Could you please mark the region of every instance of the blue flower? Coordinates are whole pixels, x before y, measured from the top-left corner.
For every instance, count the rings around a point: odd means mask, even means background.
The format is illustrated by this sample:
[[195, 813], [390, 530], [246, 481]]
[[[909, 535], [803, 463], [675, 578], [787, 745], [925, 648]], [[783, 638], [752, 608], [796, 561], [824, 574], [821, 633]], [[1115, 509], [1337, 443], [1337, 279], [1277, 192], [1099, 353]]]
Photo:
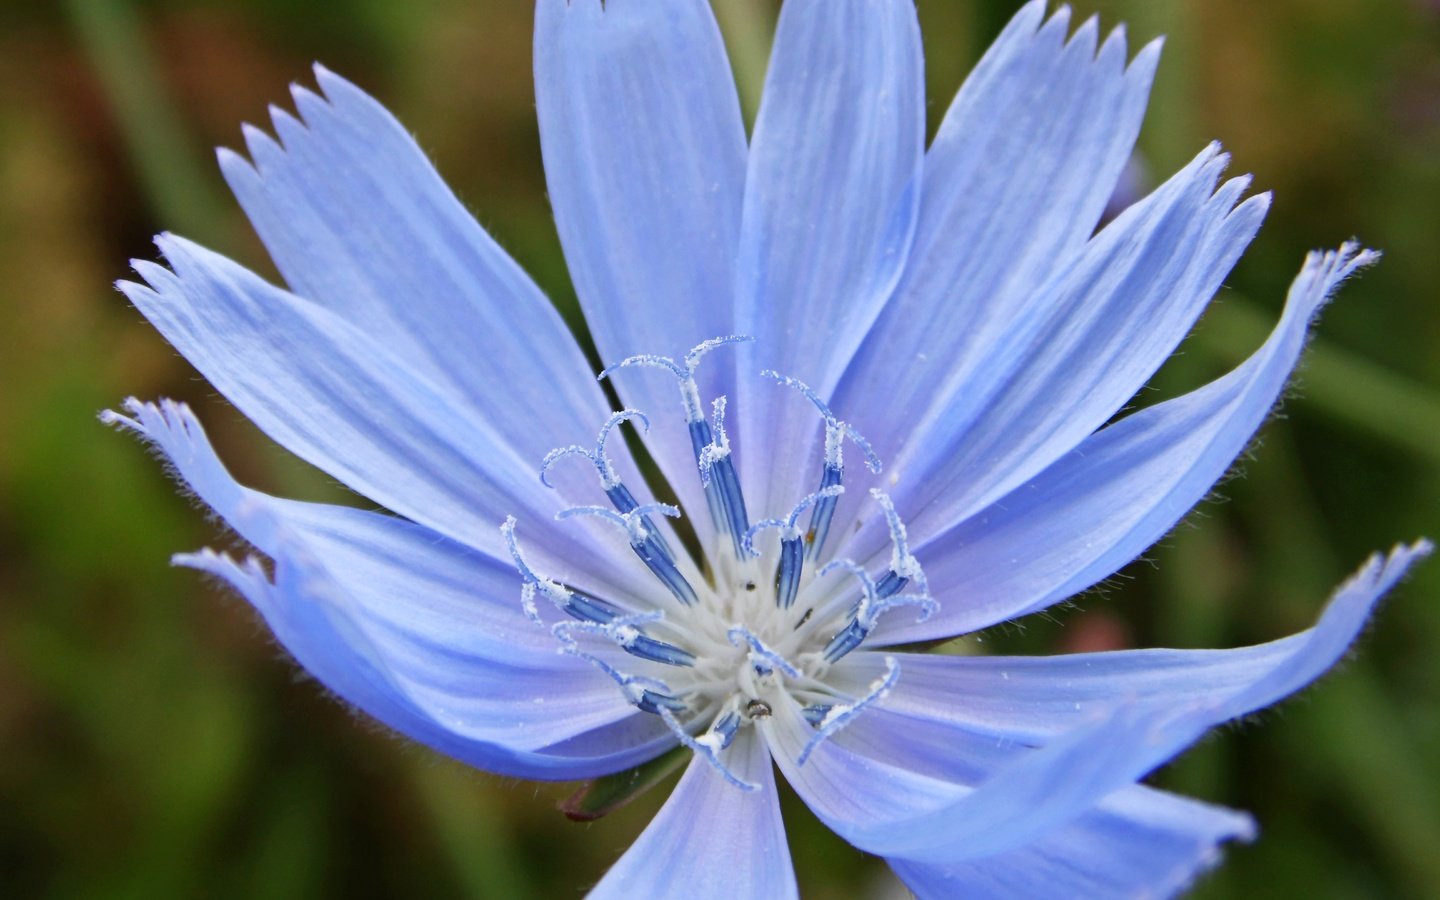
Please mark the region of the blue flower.
[[[920, 896], [1167, 895], [1181, 890], [1229, 841], [1253, 836], [1249, 817], [1142, 786], [1139, 780], [1218, 724], [1273, 703], [1316, 679], [1344, 654], [1377, 600], [1430, 545], [1421, 542], [1374, 559], [1338, 590], [1313, 629], [1266, 645], [1221, 651], [1147, 650], [1026, 659], [923, 654], [902, 647], [954, 637], [1047, 608], [1107, 578], [1167, 533], [1213, 486], [1251, 439], [1286, 385], [1315, 313], [1339, 283], [1375, 256], [1351, 245], [1307, 258], [1271, 337], [1235, 371], [1191, 393], [1112, 420], [1182, 340], [1258, 228], [1269, 200], [1220, 177], [1227, 158], [1214, 146], [1098, 232], [1094, 230], [1134, 144], [1160, 48], [1157, 41], [1130, 58], [1122, 35], [1025, 5], [968, 79], [927, 149], [919, 33], [911, 0], [791, 0], [783, 8], [757, 125], [747, 141], [718, 29], [702, 0], [539, 0], [535, 52], [538, 109], [550, 195], [573, 280], [621, 410], [616, 412], [554, 308], [447, 190], [403, 127], [358, 88], [317, 67], [320, 93], [295, 88], [297, 116], [273, 110], [275, 138], [247, 127], [248, 160], [222, 149], [219, 164], [290, 287], [285, 291], [186, 239], [159, 237], [168, 268], [142, 261], [123, 292], [214, 386], [276, 441], [386, 509], [385, 513], [274, 498], [235, 482], [184, 405], [130, 403], [106, 418], [153, 441], [188, 487], [274, 565], [201, 551], [176, 561], [222, 577], [247, 597], [296, 660], [339, 696], [399, 732], [483, 770], [536, 779], [586, 779], [624, 771], [683, 744], [694, 756], [659, 816], [595, 889], [594, 896], [782, 897], [796, 894], [773, 778], [776, 766], [821, 819], [856, 847], [884, 857]], [[635, 428], [680, 505], [657, 504], [614, 429]]]

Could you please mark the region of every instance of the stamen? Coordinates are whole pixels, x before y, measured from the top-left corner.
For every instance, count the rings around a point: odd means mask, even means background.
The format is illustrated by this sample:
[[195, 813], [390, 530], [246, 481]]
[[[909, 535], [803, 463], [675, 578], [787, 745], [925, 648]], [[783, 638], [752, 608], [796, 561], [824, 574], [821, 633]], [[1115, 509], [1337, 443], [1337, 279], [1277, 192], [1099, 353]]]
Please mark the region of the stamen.
[[602, 370], [596, 380], [605, 380], [622, 368], [644, 367], [659, 368], [669, 371], [679, 381], [687, 422], [703, 421], [704, 416], [694, 379], [694, 372], [702, 358], [712, 350], [725, 345], [752, 342], [754, 337], [740, 335], [731, 335], [709, 339], [695, 346], [685, 355], [683, 366], [671, 358], [653, 354], [641, 354], [624, 359]]
[[823, 567], [818, 574], [820, 578], [838, 568], [844, 567], [861, 582], [864, 593], [862, 598], [852, 611], [849, 621], [830, 641], [825, 648], [824, 657], [827, 661], [833, 663], [861, 645], [868, 635], [869, 630], [861, 620], [861, 611], [878, 602], [875, 583], [864, 570], [852, 561], [844, 559], [837, 559]]
[[938, 604], [927, 595], [904, 595], [883, 599], [879, 596], [876, 583], [858, 564], [848, 559], [837, 559], [823, 567], [818, 574], [823, 576], [838, 568], [844, 568], [860, 581], [864, 592], [860, 601], [856, 604], [846, 625], [831, 640], [824, 650], [824, 659], [833, 664], [861, 645], [868, 637], [882, 614], [896, 608], [906, 606], [916, 606], [920, 608], [919, 621], [926, 621], [938, 608]]
[[[661, 714], [661, 710], [667, 710], [677, 712], [687, 709], [688, 705], [683, 701], [662, 692], [658, 692], [647, 689], [641, 689], [638, 699], [629, 701], [642, 711], [652, 714]], [[627, 697], [631, 696], [627, 691]]]
[[[716, 731], [717, 720], [705, 734], [698, 738], [692, 737], [683, 727], [670, 711], [662, 707], [658, 712], [680, 742], [697, 754], [705, 758], [730, 784], [747, 792], [757, 791], [760, 786], [742, 780], [731, 771], [720, 758], [719, 753], [729, 745], [729, 741]], [[733, 732], [730, 737], [733, 741]]]
[[[606, 368], [596, 377], [602, 381], [621, 368], [640, 367], [660, 368], [670, 372], [678, 381], [685, 418], [691, 437], [693, 450], [701, 475], [713, 524], [718, 532], [730, 532], [737, 557], [743, 554], [742, 541], [748, 522], [738, 481], [728, 457], [729, 449], [723, 430], [723, 402], [716, 409], [718, 441], [705, 419], [694, 372], [702, 358], [714, 349], [726, 345], [753, 341], [752, 336], [730, 335], [708, 340], [696, 345], [685, 355], [683, 365], [668, 357], [650, 354], [632, 356]], [[711, 468], [716, 469], [716, 478], [709, 478]]]
[[561, 641], [561, 652], [581, 658], [593, 664], [618, 684], [627, 701], [641, 710], [653, 714], [660, 714], [661, 708], [678, 713], [690, 708], [683, 700], [676, 698], [668, 685], [657, 679], [631, 675], [621, 672], [602, 659], [585, 651], [567, 634], [557, 633], [556, 637]]
[[727, 631], [727, 637], [734, 646], [748, 645], [751, 664], [759, 674], [765, 675], [777, 670], [793, 680], [802, 678], [802, 672], [783, 656], [771, 648], [748, 629], [742, 626], [734, 626]]
[[536, 584], [526, 581], [522, 581], [521, 596], [521, 605], [524, 615], [534, 624], [543, 628], [547, 625], [540, 616], [535, 600]]
[[609, 639], [626, 652], [640, 659], [680, 667], [694, 667], [696, 660], [694, 654], [682, 648], [653, 638], [644, 632], [640, 626], [661, 620], [661, 613], [656, 612], [643, 615], [620, 617], [610, 622], [600, 623], [583, 621], [557, 623], [552, 629], [559, 639], [573, 641], [573, 633], [591, 634]]
[[748, 516], [724, 426], [726, 398], [722, 396], [713, 401], [713, 424], [711, 441], [701, 449], [697, 458], [702, 484], [708, 493], [716, 492], [738, 557], [744, 559], [744, 538], [748, 531]]
[[602, 487], [607, 491], [620, 484], [620, 480], [607, 453], [606, 446], [611, 433], [615, 427], [626, 421], [637, 419], [641, 422], [641, 433], [648, 433], [650, 422], [646, 415], [637, 410], [627, 408], [613, 414], [598, 432], [595, 448], [589, 449], [576, 445], [552, 450], [542, 461], [540, 476], [542, 483], [548, 487], [555, 487], [548, 479], [549, 469], [561, 459], [572, 456], [581, 456], [591, 461], [600, 477]]
[[594, 516], [618, 525], [626, 530], [632, 550], [683, 605], [692, 606], [698, 604], [698, 595], [679, 570], [673, 558], [665, 553], [660, 543], [658, 532], [651, 526], [647, 528], [648, 514], [658, 512], [666, 516], [678, 517], [681, 510], [669, 504], [645, 504], [623, 514], [602, 507], [592, 506], [572, 507], [556, 514], [557, 520], [581, 516]]
[[909, 552], [907, 533], [890, 497], [879, 488], [872, 488], [870, 493], [881, 505], [885, 515], [892, 543], [892, 555], [889, 569], [876, 586], [876, 593], [881, 598], [890, 597], [904, 588], [909, 581], [916, 580], [923, 594], [928, 596], [928, 590], [919, 561]]
[[718, 463], [730, 456], [730, 447], [727, 434], [724, 429], [724, 417], [727, 407], [727, 398], [721, 395], [712, 402], [712, 423], [709, 442], [701, 448], [697, 461], [702, 485], [709, 486], [712, 480], [712, 471]]
[[759, 555], [755, 550], [753, 541], [756, 534], [766, 528], [777, 528], [781, 530], [780, 559], [776, 576], [776, 593], [777, 605], [784, 610], [792, 606], [798, 593], [804, 557], [804, 533], [798, 526], [799, 515], [806, 509], [825, 499], [837, 497], [844, 492], [843, 486], [836, 484], [806, 496], [793, 508], [786, 520], [770, 519], [762, 520], [747, 531], [744, 539], [745, 549], [751, 555]]
[[603, 369], [597, 376], [597, 380], [603, 380], [612, 376], [614, 372], [622, 368], [643, 367], [664, 368], [683, 380], [691, 374], [670, 358], [654, 354], [638, 354], [622, 360]]
[[752, 343], [755, 339], [750, 335], [729, 335], [709, 339], [698, 344], [689, 351], [684, 358], [685, 366], [688, 371], [693, 373], [702, 358], [710, 352], [722, 346], [743, 343]]
[[819, 727], [827, 715], [834, 707], [829, 704], [813, 704], [807, 706], [802, 709], [802, 713], [806, 720], [813, 726]]
[[[838, 419], [823, 400], [805, 383], [771, 370], [762, 370], [761, 375], [796, 390], [812, 403], [825, 421], [826, 429], [824, 462], [819, 493], [841, 484], [843, 475], [843, 446], [845, 438], [849, 438], [860, 450], [865, 457], [866, 465], [872, 473], [878, 474], [883, 468], [880, 460], [867, 440], [852, 426]], [[834, 495], [825, 497], [815, 504], [809, 531], [807, 555], [812, 561], [818, 558], [828, 535], [838, 501]]]
[[545, 625], [539, 614], [534, 598], [537, 591], [563, 612], [577, 619], [604, 624], [615, 620], [623, 615], [620, 609], [606, 601], [570, 589], [538, 574], [526, 563], [521, 554], [515, 532], [517, 520], [510, 515], [500, 527], [514, 562], [522, 578], [521, 604], [526, 616], [538, 624]]
[[[599, 430], [595, 447], [590, 449], [575, 445], [555, 449], [546, 455], [541, 464], [540, 479], [546, 487], [555, 488], [548, 478], [550, 469], [560, 460], [576, 456], [587, 458], [597, 470], [602, 488], [617, 510], [623, 514], [631, 512], [639, 505], [633, 495], [621, 481], [606, 450], [607, 444], [613, 430], [623, 422], [638, 419], [641, 424], [641, 434], [649, 433], [650, 419], [642, 412], [628, 408], [613, 414]], [[673, 552], [662, 534], [656, 533], [656, 545], [667, 557], [673, 560]], [[644, 523], [649, 530], [655, 531], [653, 523], [647, 518]]]
[[809, 756], [820, 743], [832, 736], [852, 721], [869, 706], [885, 697], [893, 687], [899, 677], [899, 663], [893, 656], [885, 656], [886, 672], [883, 676], [872, 683], [866, 695], [853, 703], [836, 705], [829, 709], [818, 722], [816, 732], [810, 739], [797, 758], [797, 765], [804, 765]]
[[740, 715], [735, 710], [728, 710], [715, 720], [711, 728], [712, 732], [721, 736], [721, 749], [729, 748], [742, 722]]
[[717, 531], [729, 531], [729, 517], [726, 509], [723, 495], [717, 482], [709, 478], [709, 466], [705, 461], [714, 441], [709, 423], [703, 418], [688, 422], [688, 429], [691, 437], [692, 447], [697, 463], [712, 522]]
[[622, 612], [608, 602], [572, 591], [567, 612], [581, 620], [602, 623], [610, 622], [621, 616]]

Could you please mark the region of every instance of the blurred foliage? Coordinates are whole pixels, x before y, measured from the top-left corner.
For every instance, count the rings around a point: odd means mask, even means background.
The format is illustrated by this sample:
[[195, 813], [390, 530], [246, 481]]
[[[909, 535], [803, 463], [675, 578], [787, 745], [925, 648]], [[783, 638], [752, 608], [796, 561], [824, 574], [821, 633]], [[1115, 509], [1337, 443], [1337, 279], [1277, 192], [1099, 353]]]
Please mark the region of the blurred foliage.
[[[264, 0], [77, 0], [45, 4], [0, 2], [0, 592], [0, 893], [13, 897], [567, 896], [596, 879], [650, 818], [664, 790], [591, 825], [569, 823], [555, 808], [574, 786], [524, 784], [477, 773], [383, 735], [333, 702], [288, 662], [241, 602], [165, 564], [169, 553], [233, 540], [192, 510], [133, 441], [104, 431], [94, 413], [130, 394], [181, 398], [196, 406], [235, 473], [255, 486], [316, 499], [343, 499], [343, 491], [264, 441], [107, 286], [162, 228], [186, 232], [273, 276], [262, 249], [227, 196], [207, 148], [238, 142], [240, 121], [260, 121], [317, 58], [373, 91], [414, 130], [459, 194], [570, 316], [580, 324], [545, 200], [529, 67], [530, 4], [508, 0], [336, 0], [322, 5]], [[1113, 584], [1065, 610], [969, 640], [980, 649], [1035, 653], [1102, 645], [1228, 646], [1271, 639], [1309, 624], [1329, 590], [1372, 550], [1440, 527], [1440, 50], [1440, 6], [1424, 0], [1077, 0], [1079, 11], [1129, 23], [1133, 41], [1170, 35], [1138, 160], [1152, 183], [1217, 137], [1277, 200], [1269, 222], [1192, 340], [1157, 379], [1155, 398], [1195, 385], [1233, 365], [1260, 342], [1305, 251], [1357, 235], [1388, 254], [1326, 313], [1297, 391], [1224, 495]], [[1199, 896], [1440, 897], [1440, 566], [1431, 561], [1385, 606], [1356, 659], [1323, 686], [1254, 725], [1226, 730], [1157, 776], [1158, 783], [1257, 813], [1263, 839], [1233, 851]], [[922, 0], [933, 119], [1016, 3]], [[899, 893], [880, 865], [833, 838], [788, 795], [786, 817], [807, 897]], [[731, 44], [747, 111], [753, 113], [775, 10], [771, 0], [715, 0]]]

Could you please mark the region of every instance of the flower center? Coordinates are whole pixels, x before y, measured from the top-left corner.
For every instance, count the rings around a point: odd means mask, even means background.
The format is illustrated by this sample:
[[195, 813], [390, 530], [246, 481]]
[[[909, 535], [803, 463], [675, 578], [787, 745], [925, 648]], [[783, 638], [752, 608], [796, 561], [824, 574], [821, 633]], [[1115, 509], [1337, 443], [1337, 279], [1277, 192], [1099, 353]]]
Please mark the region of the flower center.
[[[659, 716], [683, 744], [702, 754], [736, 786], [752, 789], [727, 769], [720, 756], [741, 729], [780, 711], [798, 709], [816, 730], [800, 758], [886, 693], [898, 676], [898, 664], [887, 656], [885, 674], [858, 692], [841, 687], [854, 679], [834, 679], [834, 667], [866, 641], [883, 613], [900, 606], [918, 607], [922, 619], [935, 611], [919, 564], [909, 552], [905, 530], [888, 497], [878, 489], [870, 492], [886, 518], [893, 547], [889, 568], [876, 580], [850, 559], [821, 560], [844, 484], [843, 448], [847, 439], [862, 451], [868, 468], [878, 475], [882, 465], [864, 438], [801, 382], [766, 370], [762, 375], [799, 392], [820, 413], [825, 425], [825, 448], [819, 489], [805, 496], [784, 516], [751, 524], [724, 425], [727, 399], [715, 398], [707, 421], [693, 372], [703, 357], [715, 348], [749, 339], [731, 336], [701, 343], [679, 362], [659, 355], [631, 357], [601, 372], [602, 380], [619, 368], [642, 366], [667, 370], [676, 380], [709, 515], [717, 535], [700, 568], [658, 524], [681, 513], [674, 505], [639, 504], [617, 475], [605, 447], [616, 426], [629, 420], [649, 429], [649, 418], [634, 409], [615, 413], [601, 428], [594, 447], [569, 446], [550, 452], [542, 463], [540, 477], [548, 486], [551, 467], [568, 456], [586, 457], [595, 468], [610, 506], [579, 506], [561, 512], [557, 518], [594, 517], [623, 530], [632, 551], [665, 589], [665, 601], [645, 610], [588, 594], [539, 575], [526, 562], [517, 543], [513, 516], [501, 526], [522, 580], [522, 605], [529, 618], [554, 633], [562, 651], [586, 659], [614, 679], [628, 701], [641, 710]], [[859, 584], [859, 593], [836, 582], [848, 575]], [[555, 613], [543, 612], [536, 598], [544, 598]]]

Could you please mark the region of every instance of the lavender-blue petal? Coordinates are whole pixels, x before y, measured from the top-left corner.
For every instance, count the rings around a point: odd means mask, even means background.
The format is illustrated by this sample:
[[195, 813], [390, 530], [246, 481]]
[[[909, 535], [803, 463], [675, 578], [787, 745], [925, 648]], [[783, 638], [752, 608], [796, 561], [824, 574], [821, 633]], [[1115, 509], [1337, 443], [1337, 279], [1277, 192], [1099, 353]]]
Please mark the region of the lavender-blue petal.
[[[1221, 843], [1230, 840], [1250, 841], [1256, 832], [1253, 820], [1245, 814], [1134, 785], [1110, 793], [1073, 821], [1043, 833], [1015, 849], [980, 858], [963, 858], [948, 862], [922, 863], [891, 857], [890, 863], [920, 897], [1014, 897], [1055, 896], [1096, 897], [1169, 896], [1219, 859]], [[1032, 750], [1025, 744], [938, 720], [910, 719], [890, 711], [890, 696], [883, 705], [836, 737], [841, 748], [888, 762], [901, 761], [910, 772], [968, 787], [979, 784]]]
[[[343, 696], [343, 671], [362, 665], [379, 671], [412, 713], [461, 738], [518, 750], [535, 750], [598, 731], [643, 723], [606, 676], [579, 659], [559, 654], [553, 638], [520, 614], [515, 573], [417, 526], [365, 511], [282, 500], [238, 486], [223, 469], [189, 411], [173, 403], [160, 407], [135, 404], [132, 418], [114, 420], [154, 442], [198, 496], [277, 563], [276, 588], [229, 577], [256, 605], [289, 650]], [[307, 622], [323, 629], [319, 635], [286, 634], [281, 623]], [[198, 558], [204, 568], [236, 573], [212, 555]], [[296, 607], [297, 603], [323, 606], [323, 616]], [[314, 669], [307, 654], [324, 657], [325, 670]], [[618, 744], [609, 753], [628, 749]]]
[[906, 622], [895, 616], [881, 622], [876, 641], [899, 643], [961, 634], [1033, 612], [1068, 597], [1108, 577], [1164, 535], [1207, 494], [1254, 435], [1279, 398], [1298, 359], [1313, 315], [1342, 280], [1376, 257], [1349, 244], [1337, 252], [1312, 254], [1292, 285], [1282, 319], [1264, 345], [1233, 372], [1193, 392], [1135, 413], [1093, 435], [1039, 476], [916, 550], [942, 608], [925, 623]]
[[365, 510], [277, 498], [239, 485], [222, 465], [196, 417], [186, 406], [169, 401], [146, 405], [133, 401], [126, 404], [126, 416], [107, 414], [106, 419], [136, 433], [164, 456], [183, 485], [254, 547], [272, 557], [280, 551], [283, 534], [321, 564], [365, 616], [395, 631], [412, 633], [416, 641], [429, 643], [448, 656], [476, 655], [513, 664], [578, 671], [584, 667], [558, 657], [554, 637], [525, 617], [520, 604], [518, 576], [510, 559], [495, 560], [412, 522]]
[[[765, 367], [802, 380], [827, 398], [901, 273], [913, 234], [921, 180], [925, 120], [921, 41], [912, 0], [789, 0], [782, 9], [750, 152], [737, 278], [736, 329], [757, 339], [739, 352], [751, 372]], [[793, 471], [813, 458], [806, 453], [820, 432], [818, 419], [804, 413], [803, 400], [766, 381], [748, 378], [740, 382], [736, 432], [741, 478], [749, 505], [764, 515], [789, 506], [814, 488], [796, 489]]]
[[[497, 527], [507, 514], [547, 525], [562, 499], [539, 482], [536, 461], [523, 456], [508, 438], [536, 411], [517, 407], [511, 420], [495, 421], [477, 416], [467, 401], [409, 366], [379, 342], [326, 309], [270, 285], [243, 267], [183, 239], [163, 235], [159, 242], [175, 272], [150, 263], [135, 264], [151, 287], [122, 282], [126, 295], [207, 379], [274, 440], [369, 498], [452, 539], [502, 559], [508, 556]], [[609, 584], [643, 591], [646, 580], [625, 563], [624, 541], [597, 530], [574, 530], [569, 555], [574, 568]]]
[[1139, 786], [1119, 790], [1070, 824], [1047, 833], [1024, 847], [986, 858], [947, 864], [929, 864], [891, 858], [892, 868], [921, 899], [961, 897], [983, 900], [1018, 900], [1046, 896], [1094, 898], [1098, 900], [1142, 897], [1165, 898], [1179, 894], [1220, 860], [1222, 843], [1233, 840], [1248, 841], [1254, 837], [1254, 822], [1245, 814]]
[[[816, 734], [799, 704], [786, 695], [772, 716], [756, 723], [783, 775], [819, 819], [845, 839], [868, 851], [861, 828], [879, 822], [899, 821], [959, 801], [971, 793], [970, 787], [956, 780], [952, 772], [936, 775], [905, 768], [903, 759], [889, 759], [887, 753], [865, 754], [850, 748], [855, 736], [881, 727], [888, 719], [882, 710], [868, 710], [835, 735], [813, 747], [804, 765], [797, 762]], [[923, 724], [889, 736], [902, 749], [911, 745], [911, 733], [927, 726]], [[951, 759], [961, 763], [968, 762], [967, 748], [952, 748]], [[995, 741], [985, 745], [986, 752], [994, 752]]]
[[[1007, 331], [979, 356], [973, 372], [957, 372], [912, 429], [908, 444], [892, 464], [900, 479], [890, 492], [915, 542], [921, 544], [1032, 477], [1096, 430], [1139, 390], [1186, 335], [1259, 226], [1269, 198], [1261, 195], [1235, 207], [1247, 180], [1236, 180], [1214, 189], [1225, 159], [1213, 145], [1144, 201], [1133, 206], [1095, 237], [1068, 269], [1030, 297]], [[872, 527], [871, 543], [879, 540], [879, 527]]]
[[609, 409], [578, 346], [548, 298], [480, 226], [449, 189], [404, 127], [370, 95], [318, 65], [315, 74], [325, 97], [298, 87], [292, 90], [301, 119], [272, 107], [273, 123], [280, 143], [249, 125], [244, 132], [253, 163], [226, 149], [218, 152], [221, 169], [292, 291], [325, 307], [392, 352], [413, 369], [467, 401], [470, 414], [496, 423], [525, 424], [506, 429], [506, 439], [532, 468], [550, 448], [586, 438], [603, 421]]
[[926, 156], [917, 233], [902, 280], [847, 371], [833, 405], [841, 415], [869, 424], [868, 433], [882, 459], [892, 460], [950, 372], [966, 369], [1024, 306], [1023, 300], [1072, 259], [1090, 238], [1139, 131], [1160, 49], [1158, 41], [1146, 46], [1127, 68], [1124, 32], [1118, 28], [1095, 54], [1097, 27], [1092, 19], [1066, 44], [1069, 10], [1062, 6], [1042, 28], [1045, 2], [1036, 0], [1020, 10], [970, 74], [951, 105]]
[[759, 790], [747, 793], [728, 783], [709, 761], [696, 754], [669, 799], [636, 841], [591, 892], [588, 900], [627, 900], [644, 897], [684, 897], [699, 900], [781, 900], [798, 897], [768, 751], [752, 730], [743, 731], [723, 756], [727, 765], [740, 780], [759, 785]]
[[[495, 718], [486, 729], [469, 728], [464, 721], [450, 719], [406, 679], [395, 674], [395, 659], [369, 641], [367, 630], [357, 624], [341, 593], [333, 592], [333, 583], [302, 559], [284, 556], [277, 560], [274, 583], [256, 561], [241, 565], [209, 551], [177, 558], [177, 562], [222, 577], [244, 595], [261, 614], [280, 642], [306, 670], [345, 700], [399, 732], [463, 762], [493, 772], [518, 777], [557, 780], [588, 778], [624, 770], [656, 755], [674, 740], [663, 727], [656, 729], [655, 717], [639, 713], [610, 718], [607, 711], [557, 727], [547, 720], [566, 717], [567, 710], [546, 710], [547, 703], [515, 704], [512, 719]], [[503, 740], [507, 729], [517, 738], [512, 744]], [[532, 746], [540, 739], [556, 741], [550, 746]]]
[[[1107, 422], [1153, 375], [1181, 342], [1257, 231], [1270, 202], [1267, 194], [1236, 204], [1249, 179], [1234, 179], [1211, 195], [1224, 158], [1194, 168], [1170, 207], [1141, 202], [1127, 210], [1091, 243], [1073, 270], [1047, 287], [1057, 297], [1028, 326], [1034, 329], [1003, 386], [993, 392], [963, 433], [916, 435], [916, 474], [928, 473], [906, 499], [926, 511], [909, 522], [917, 541], [948, 527], [1029, 480]], [[958, 437], [949, 454], [933, 454], [933, 448], [919, 443]]]
[[[1334, 665], [1348, 649], [1376, 598], [1392, 587], [1415, 559], [1430, 551], [1428, 543], [1395, 550], [1388, 559], [1375, 558], [1338, 590], [1332, 604], [1339, 612], [1325, 617], [1287, 656], [1238, 690], [1186, 704], [1146, 697], [1095, 709], [1091, 718], [1010, 763], [960, 797], [937, 790], [917, 797], [911, 786], [917, 779], [941, 780], [933, 773], [911, 770], [906, 764], [906, 743], [922, 748], [926, 743], [893, 741], [889, 758], [881, 762], [835, 741], [820, 745], [803, 768], [786, 763], [792, 747], [780, 744], [780, 764], [812, 809], [845, 838], [868, 852], [931, 863], [951, 864], [1016, 849], [1083, 814], [1110, 793], [1131, 784], [1184, 749], [1214, 725], [1269, 705], [1305, 686]], [[892, 792], [871, 789], [863, 806], [856, 803], [859, 792], [837, 800], [834, 786], [868, 780], [894, 781], [905, 789]], [[919, 734], [950, 724], [917, 717], [914, 731]], [[933, 766], [933, 754], [921, 754], [911, 766]]]
[[[1253, 685], [1325, 651], [1320, 648], [1353, 640], [1366, 623], [1374, 605], [1414, 558], [1428, 550], [1425, 544], [1398, 549], [1383, 571], [1372, 567], [1332, 597], [1315, 627], [1279, 640], [1242, 648], [1189, 650], [1147, 649], [1037, 657], [975, 657], [894, 653], [905, 675], [885, 698], [884, 709], [907, 717], [945, 722], [1002, 740], [1041, 744], [1093, 719], [1097, 715], [1124, 703], [1169, 704], [1178, 707], [1203, 703], [1230, 704], [1233, 716], [1254, 710], [1253, 701], [1240, 701]], [[878, 654], [865, 654], [850, 662], [840, 678], [854, 688], [874, 680], [886, 667]]]
[[[708, 3], [703, 0], [542, 0], [537, 6], [535, 41], [536, 104], [549, 193], [570, 272], [601, 358], [609, 365], [639, 353], [679, 356], [701, 341], [733, 333], [733, 273], [739, 235], [747, 149], [737, 95], [723, 43]], [[666, 373], [648, 370], [618, 372], [614, 379], [626, 404], [654, 416], [658, 427], [646, 438], [669, 480], [694, 510], [703, 508], [685, 431], [660, 425], [680, 414], [675, 385]], [[722, 352], [699, 367], [698, 382], [704, 397], [734, 394], [734, 357]], [[700, 516], [695, 526], [707, 531], [710, 523]]]

